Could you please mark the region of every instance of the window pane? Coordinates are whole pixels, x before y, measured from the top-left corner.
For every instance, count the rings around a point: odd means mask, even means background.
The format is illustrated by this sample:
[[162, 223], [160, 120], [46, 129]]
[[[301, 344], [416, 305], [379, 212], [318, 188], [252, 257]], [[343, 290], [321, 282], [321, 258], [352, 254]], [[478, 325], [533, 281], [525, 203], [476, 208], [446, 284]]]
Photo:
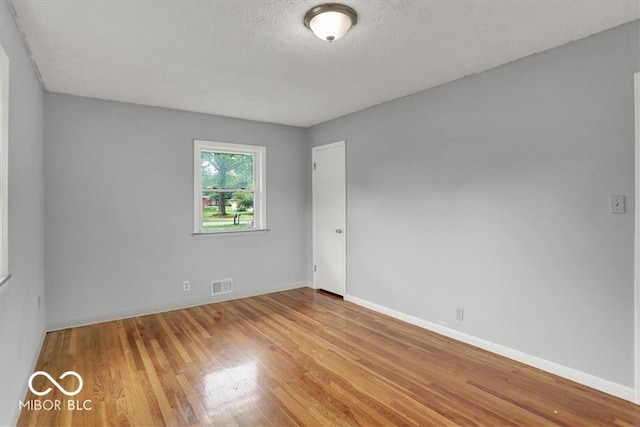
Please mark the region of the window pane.
[[199, 140], [194, 140], [194, 170], [195, 174], [194, 203], [194, 233], [220, 232], [251, 229], [266, 229], [265, 194], [265, 157], [266, 147]]
[[202, 189], [241, 189], [254, 190], [253, 161], [253, 155], [249, 154], [223, 153], [221, 152], [201, 151], [202, 185]]
[[254, 201], [254, 194], [251, 192], [220, 192], [209, 190], [203, 190], [202, 195], [202, 230], [214, 230], [244, 228], [254, 228], [254, 223], [253, 207]]

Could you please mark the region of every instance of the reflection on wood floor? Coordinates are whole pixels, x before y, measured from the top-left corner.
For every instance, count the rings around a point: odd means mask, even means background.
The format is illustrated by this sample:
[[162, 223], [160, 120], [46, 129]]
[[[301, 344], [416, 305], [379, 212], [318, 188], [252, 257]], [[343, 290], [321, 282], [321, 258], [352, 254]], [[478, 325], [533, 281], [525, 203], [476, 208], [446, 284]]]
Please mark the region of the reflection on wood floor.
[[[305, 288], [48, 333], [37, 367], [56, 379], [67, 370], [78, 371], [85, 383], [79, 395], [67, 398], [42, 375], [33, 379], [34, 390], [54, 389], [47, 395], [39, 398], [30, 392], [25, 400], [61, 400], [61, 410], [23, 409], [18, 425], [98, 425], [147, 426], [171, 425], [262, 426], [306, 425], [311, 426], [376, 425], [570, 425], [640, 425], [640, 407], [622, 400], [390, 318], [308, 288]], [[68, 390], [77, 389], [76, 379], [68, 377], [58, 382]], [[70, 399], [90, 410], [67, 410]]]

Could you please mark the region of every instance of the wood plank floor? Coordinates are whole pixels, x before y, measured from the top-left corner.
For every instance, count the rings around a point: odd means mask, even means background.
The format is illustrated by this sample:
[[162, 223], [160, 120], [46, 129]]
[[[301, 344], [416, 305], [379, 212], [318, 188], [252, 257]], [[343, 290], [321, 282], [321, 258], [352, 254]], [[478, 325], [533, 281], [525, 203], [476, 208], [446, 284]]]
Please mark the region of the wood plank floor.
[[[545, 425], [580, 426], [602, 425], [617, 426], [640, 425], [640, 407], [577, 384], [379, 314], [307, 288], [48, 333], [37, 366], [57, 379], [64, 371], [75, 370], [84, 378], [84, 387], [78, 395], [67, 398], [44, 377], [35, 377], [34, 388], [41, 391], [53, 386], [51, 393], [39, 398], [30, 392], [26, 399], [62, 400], [62, 410], [23, 410], [18, 425], [146, 426], [181, 425], [251, 426], [434, 425], [540, 426]], [[91, 410], [69, 412], [64, 401], [90, 401]], [[70, 376], [58, 382], [69, 391], [78, 387]]]

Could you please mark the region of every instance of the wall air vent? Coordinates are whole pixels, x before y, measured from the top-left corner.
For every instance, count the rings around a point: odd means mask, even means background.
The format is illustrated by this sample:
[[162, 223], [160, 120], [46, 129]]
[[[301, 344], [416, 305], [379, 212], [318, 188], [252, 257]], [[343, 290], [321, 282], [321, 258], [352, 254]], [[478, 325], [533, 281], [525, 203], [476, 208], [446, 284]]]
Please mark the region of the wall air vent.
[[229, 279], [225, 279], [217, 281], [211, 281], [211, 295], [218, 295], [225, 294], [233, 292], [233, 283], [231, 278], [227, 278]]

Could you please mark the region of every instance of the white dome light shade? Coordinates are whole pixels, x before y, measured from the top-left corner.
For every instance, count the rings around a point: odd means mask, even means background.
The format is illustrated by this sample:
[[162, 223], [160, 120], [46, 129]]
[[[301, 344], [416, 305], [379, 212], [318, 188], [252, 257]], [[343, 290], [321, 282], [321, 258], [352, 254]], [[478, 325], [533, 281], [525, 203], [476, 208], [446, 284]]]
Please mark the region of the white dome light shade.
[[339, 12], [333, 12], [329, 12], [321, 13], [313, 18], [310, 22], [310, 28], [317, 37], [330, 42], [339, 39], [345, 35], [351, 26], [351, 19], [345, 15]]
[[345, 35], [352, 26], [356, 24], [357, 16], [355, 11], [347, 6], [336, 4], [327, 4], [315, 7], [306, 13], [304, 21], [305, 24], [319, 39], [331, 42], [339, 39]]

